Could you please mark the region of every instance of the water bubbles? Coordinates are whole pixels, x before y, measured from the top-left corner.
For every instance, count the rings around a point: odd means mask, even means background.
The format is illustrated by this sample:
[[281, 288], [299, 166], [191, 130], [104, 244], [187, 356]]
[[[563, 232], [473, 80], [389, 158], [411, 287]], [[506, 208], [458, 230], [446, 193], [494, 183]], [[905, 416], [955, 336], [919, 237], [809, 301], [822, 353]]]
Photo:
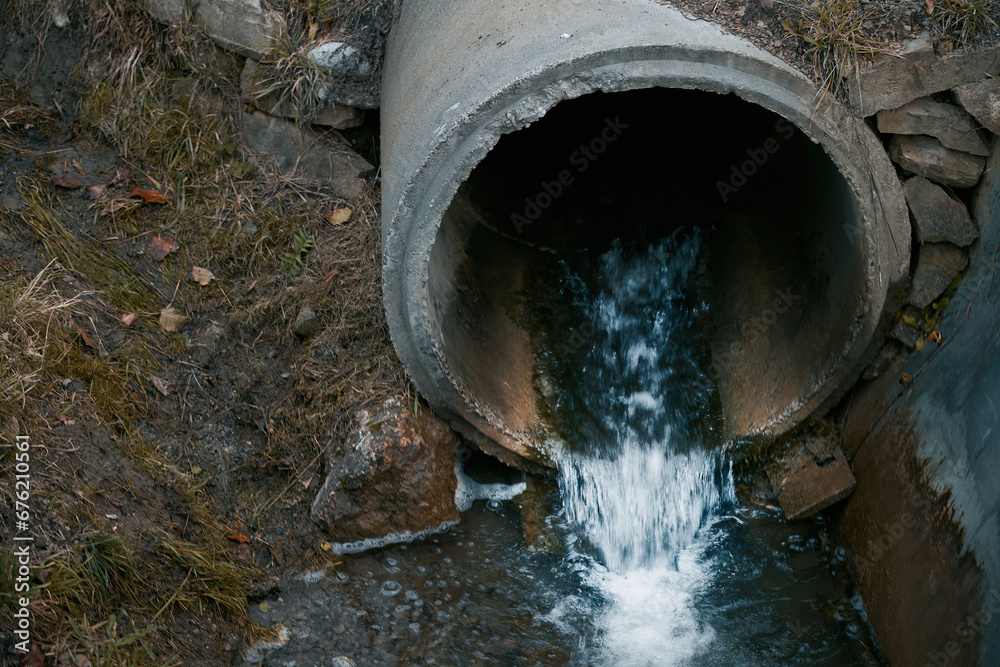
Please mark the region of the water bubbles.
[[343, 583], [347, 582], [349, 580], [349, 576], [347, 573], [343, 572], [337, 572], [336, 577], [337, 581]]
[[416, 568], [418, 574], [423, 575], [427, 573], [428, 571], [427, 567], [421, 565]]
[[453, 560], [451, 557], [445, 557], [442, 561], [446, 564], [452, 564]]
[[386, 580], [381, 587], [381, 592], [387, 596], [393, 596], [397, 594], [402, 590], [402, 586], [399, 582], [392, 580]]
[[488, 508], [495, 511], [499, 510], [501, 507], [501, 502], [497, 500], [489, 500], [487, 503]]
[[399, 567], [397, 559], [390, 557], [386, 558], [383, 564], [383, 568], [386, 572], [394, 574], [400, 572], [401, 568]]
[[408, 629], [415, 633], [419, 633], [420, 628], [420, 624], [415, 622], [413, 622], [407, 625]]
[[[438, 547], [434, 549], [435, 553], [436, 554], [440, 554], [442, 553], [442, 549], [439, 547]], [[439, 541], [435, 540], [435, 544], [436, 543]]]
[[404, 596], [407, 600], [414, 601], [419, 599], [419, 595], [416, 591], [412, 590], [405, 590]]

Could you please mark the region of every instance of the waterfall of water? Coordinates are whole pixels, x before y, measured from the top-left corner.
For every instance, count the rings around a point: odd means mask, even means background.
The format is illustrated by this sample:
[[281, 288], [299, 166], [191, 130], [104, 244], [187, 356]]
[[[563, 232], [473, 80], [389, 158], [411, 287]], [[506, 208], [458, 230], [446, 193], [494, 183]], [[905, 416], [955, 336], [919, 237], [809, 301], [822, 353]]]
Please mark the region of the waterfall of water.
[[696, 232], [681, 230], [658, 245], [637, 253], [616, 245], [603, 255], [588, 279], [567, 273], [566, 286], [593, 333], [572, 359], [563, 361], [558, 412], [567, 426], [568, 444], [560, 456], [560, 484], [567, 520], [595, 556], [588, 578], [609, 602], [604, 613], [602, 646], [616, 664], [671, 664], [699, 651], [711, 638], [711, 628], [699, 626], [689, 600], [706, 575], [691, 547], [699, 531], [735, 497], [728, 461], [706, 441], [713, 429], [715, 390], [705, 371], [705, 355], [699, 324], [706, 307], [700, 296], [699, 236]]

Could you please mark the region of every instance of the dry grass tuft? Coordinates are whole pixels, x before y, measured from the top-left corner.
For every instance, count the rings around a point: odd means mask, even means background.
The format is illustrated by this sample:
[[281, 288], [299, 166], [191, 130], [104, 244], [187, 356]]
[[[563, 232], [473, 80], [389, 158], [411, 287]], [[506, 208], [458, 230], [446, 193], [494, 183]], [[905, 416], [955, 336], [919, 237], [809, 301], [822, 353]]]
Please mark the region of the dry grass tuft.
[[998, 28], [997, 23], [990, 15], [994, 10], [992, 0], [941, 0], [935, 4], [933, 0], [927, 0], [928, 7], [931, 11], [932, 27], [944, 33], [954, 35], [960, 46], [966, 46], [972, 44], [980, 35], [993, 32]]
[[795, 24], [787, 20], [781, 24], [789, 34], [803, 40], [807, 45], [806, 52], [823, 81], [822, 88], [823, 92], [818, 102], [820, 104], [827, 93], [837, 96], [846, 77], [861, 59], [872, 59], [884, 51], [885, 43], [869, 36], [868, 30], [864, 25], [875, 12], [874, 8], [862, 10], [856, 0], [813, 0], [802, 5], [802, 18]]

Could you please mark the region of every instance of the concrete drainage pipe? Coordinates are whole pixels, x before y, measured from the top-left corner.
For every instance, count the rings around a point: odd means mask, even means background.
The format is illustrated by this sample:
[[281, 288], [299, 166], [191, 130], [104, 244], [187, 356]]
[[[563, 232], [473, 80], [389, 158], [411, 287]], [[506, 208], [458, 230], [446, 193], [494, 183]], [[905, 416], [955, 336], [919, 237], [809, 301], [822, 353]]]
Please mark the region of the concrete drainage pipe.
[[910, 240], [908, 215], [897, 178], [880, 142], [862, 121], [839, 104], [819, 106], [817, 86], [782, 61], [709, 23], [689, 19], [675, 9], [649, 0], [548, 2], [529, 0], [407, 0], [390, 40], [384, 71], [382, 115], [384, 301], [391, 333], [399, 355], [420, 393], [465, 436], [508, 462], [530, 467], [550, 465], [540, 393], [536, 389], [538, 344], [524, 315], [532, 307], [559, 309], [558, 299], [539, 287], [547, 261], [576, 246], [605, 243], [609, 236], [661, 237], [678, 225], [697, 224], [706, 229], [714, 327], [711, 348], [727, 430], [732, 434], [779, 433], [835, 399], [855, 381], [869, 355], [889, 288], [908, 274]]

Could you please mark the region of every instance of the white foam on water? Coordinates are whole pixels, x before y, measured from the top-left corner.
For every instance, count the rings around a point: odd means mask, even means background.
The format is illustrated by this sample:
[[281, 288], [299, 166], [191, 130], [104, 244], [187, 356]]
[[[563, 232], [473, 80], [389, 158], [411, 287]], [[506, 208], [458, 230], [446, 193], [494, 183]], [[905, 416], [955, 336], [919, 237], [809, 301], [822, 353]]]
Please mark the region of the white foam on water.
[[589, 657], [598, 663], [623, 667], [634, 667], [687, 665], [696, 656], [705, 652], [715, 639], [715, 631], [698, 620], [693, 608], [693, 596], [711, 577], [704, 564], [699, 561], [701, 549], [697, 546], [681, 552], [676, 568], [664, 564], [621, 572], [595, 567], [589, 577], [589, 583], [600, 591], [609, 604], [595, 621], [600, 638], [596, 654]]
[[457, 484], [455, 494], [455, 503], [460, 513], [468, 511], [476, 500], [499, 501], [510, 500], [524, 492], [526, 488], [526, 482], [521, 482], [511, 485], [499, 483], [485, 484], [477, 482], [465, 473], [459, 460], [456, 465]]
[[[582, 652], [586, 663], [629, 667], [684, 665], [709, 649], [716, 632], [699, 618], [693, 600], [713, 577], [698, 535], [735, 496], [731, 467], [721, 453], [706, 449], [690, 422], [700, 420], [708, 400], [698, 354], [690, 341], [698, 333], [691, 324], [702, 306], [688, 293], [698, 273], [698, 236], [676, 237], [657, 250], [658, 263], [642, 257], [629, 259], [619, 246], [602, 257], [600, 290], [584, 307], [597, 330], [582, 361], [588, 374], [576, 405], [598, 427], [592, 430], [602, 442], [575, 443], [557, 455], [560, 488], [566, 519], [580, 538], [581, 579], [600, 599], [593, 604], [596, 634], [592, 645]], [[545, 619], [558, 626], [585, 597], [556, 606]]]

